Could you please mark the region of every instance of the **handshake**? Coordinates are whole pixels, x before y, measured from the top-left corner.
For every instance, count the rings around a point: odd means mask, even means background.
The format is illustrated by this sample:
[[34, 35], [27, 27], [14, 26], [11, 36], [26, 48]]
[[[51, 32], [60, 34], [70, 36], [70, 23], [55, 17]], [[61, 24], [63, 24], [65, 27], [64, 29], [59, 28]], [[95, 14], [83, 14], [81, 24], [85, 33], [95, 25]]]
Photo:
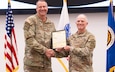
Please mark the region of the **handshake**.
[[[55, 55], [55, 54], [54, 50], [50, 49], [46, 49], [45, 54], [48, 58], [54, 57]], [[62, 48], [56, 48], [55, 50], [58, 52], [60, 52], [64, 50], [66, 51], [70, 51], [71, 46], [70, 48], [70, 46], [66, 46]]]
[[55, 55], [55, 54], [54, 50], [50, 49], [46, 49], [45, 54], [48, 58], [54, 57]]

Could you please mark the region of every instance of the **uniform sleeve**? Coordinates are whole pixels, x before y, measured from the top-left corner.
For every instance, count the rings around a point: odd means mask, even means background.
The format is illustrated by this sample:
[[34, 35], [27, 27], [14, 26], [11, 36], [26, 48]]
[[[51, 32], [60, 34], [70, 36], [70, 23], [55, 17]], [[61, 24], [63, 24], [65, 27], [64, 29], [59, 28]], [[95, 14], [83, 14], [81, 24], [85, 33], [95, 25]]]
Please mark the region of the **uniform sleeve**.
[[55, 51], [55, 57], [59, 58], [66, 57], [69, 55], [69, 52], [68, 52], [64, 50], [60, 52]]
[[32, 19], [27, 19], [24, 24], [24, 29], [23, 27], [24, 31], [24, 34], [26, 46], [27, 47], [32, 48], [30, 49], [35, 50], [41, 54], [44, 54], [46, 49], [46, 47], [36, 41], [35, 36], [35, 26], [34, 21], [30, 20]]
[[96, 44], [95, 37], [92, 35], [91, 34], [88, 38], [88, 39], [85, 44], [86, 45], [79, 46], [81, 47], [73, 48], [72, 52], [77, 55], [82, 56], [86, 56], [90, 54], [92, 54], [92, 53], [94, 49]]

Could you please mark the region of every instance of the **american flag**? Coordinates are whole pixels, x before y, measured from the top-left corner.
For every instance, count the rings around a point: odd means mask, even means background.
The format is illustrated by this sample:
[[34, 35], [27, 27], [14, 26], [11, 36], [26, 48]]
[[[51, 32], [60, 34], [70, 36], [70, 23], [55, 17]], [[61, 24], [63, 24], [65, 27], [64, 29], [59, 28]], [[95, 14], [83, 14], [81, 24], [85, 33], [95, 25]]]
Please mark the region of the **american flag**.
[[18, 59], [17, 54], [18, 56], [18, 51], [17, 46], [15, 33], [13, 19], [12, 11], [11, 7], [10, 0], [8, 2], [8, 8], [6, 14], [6, 27], [5, 42], [4, 46], [5, 50], [4, 52], [6, 64], [6, 72], [17, 72], [17, 71], [19, 67]]

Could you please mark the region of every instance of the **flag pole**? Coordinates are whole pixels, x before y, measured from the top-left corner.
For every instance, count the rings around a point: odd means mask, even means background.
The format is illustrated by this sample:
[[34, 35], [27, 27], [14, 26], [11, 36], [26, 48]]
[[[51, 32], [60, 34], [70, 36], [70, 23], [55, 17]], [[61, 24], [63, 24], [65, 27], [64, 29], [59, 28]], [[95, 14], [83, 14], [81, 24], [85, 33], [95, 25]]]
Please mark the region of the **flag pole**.
[[10, 3], [10, 0], [8, 0], [8, 3]]

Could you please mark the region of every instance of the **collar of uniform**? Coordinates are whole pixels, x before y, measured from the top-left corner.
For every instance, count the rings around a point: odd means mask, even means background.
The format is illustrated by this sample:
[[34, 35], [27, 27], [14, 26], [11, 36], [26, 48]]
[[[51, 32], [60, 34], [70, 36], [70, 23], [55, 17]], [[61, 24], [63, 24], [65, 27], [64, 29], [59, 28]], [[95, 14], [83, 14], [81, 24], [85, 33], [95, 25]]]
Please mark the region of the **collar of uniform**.
[[[43, 23], [47, 24], [51, 24], [51, 22], [48, 17], [47, 17], [46, 21]], [[41, 17], [38, 17], [37, 13], [36, 16], [40, 22], [44, 22], [39, 18]]]
[[78, 36], [82, 36], [86, 35], [87, 31], [86, 29], [85, 32], [80, 34], [79, 35], [77, 31], [76, 33]]

